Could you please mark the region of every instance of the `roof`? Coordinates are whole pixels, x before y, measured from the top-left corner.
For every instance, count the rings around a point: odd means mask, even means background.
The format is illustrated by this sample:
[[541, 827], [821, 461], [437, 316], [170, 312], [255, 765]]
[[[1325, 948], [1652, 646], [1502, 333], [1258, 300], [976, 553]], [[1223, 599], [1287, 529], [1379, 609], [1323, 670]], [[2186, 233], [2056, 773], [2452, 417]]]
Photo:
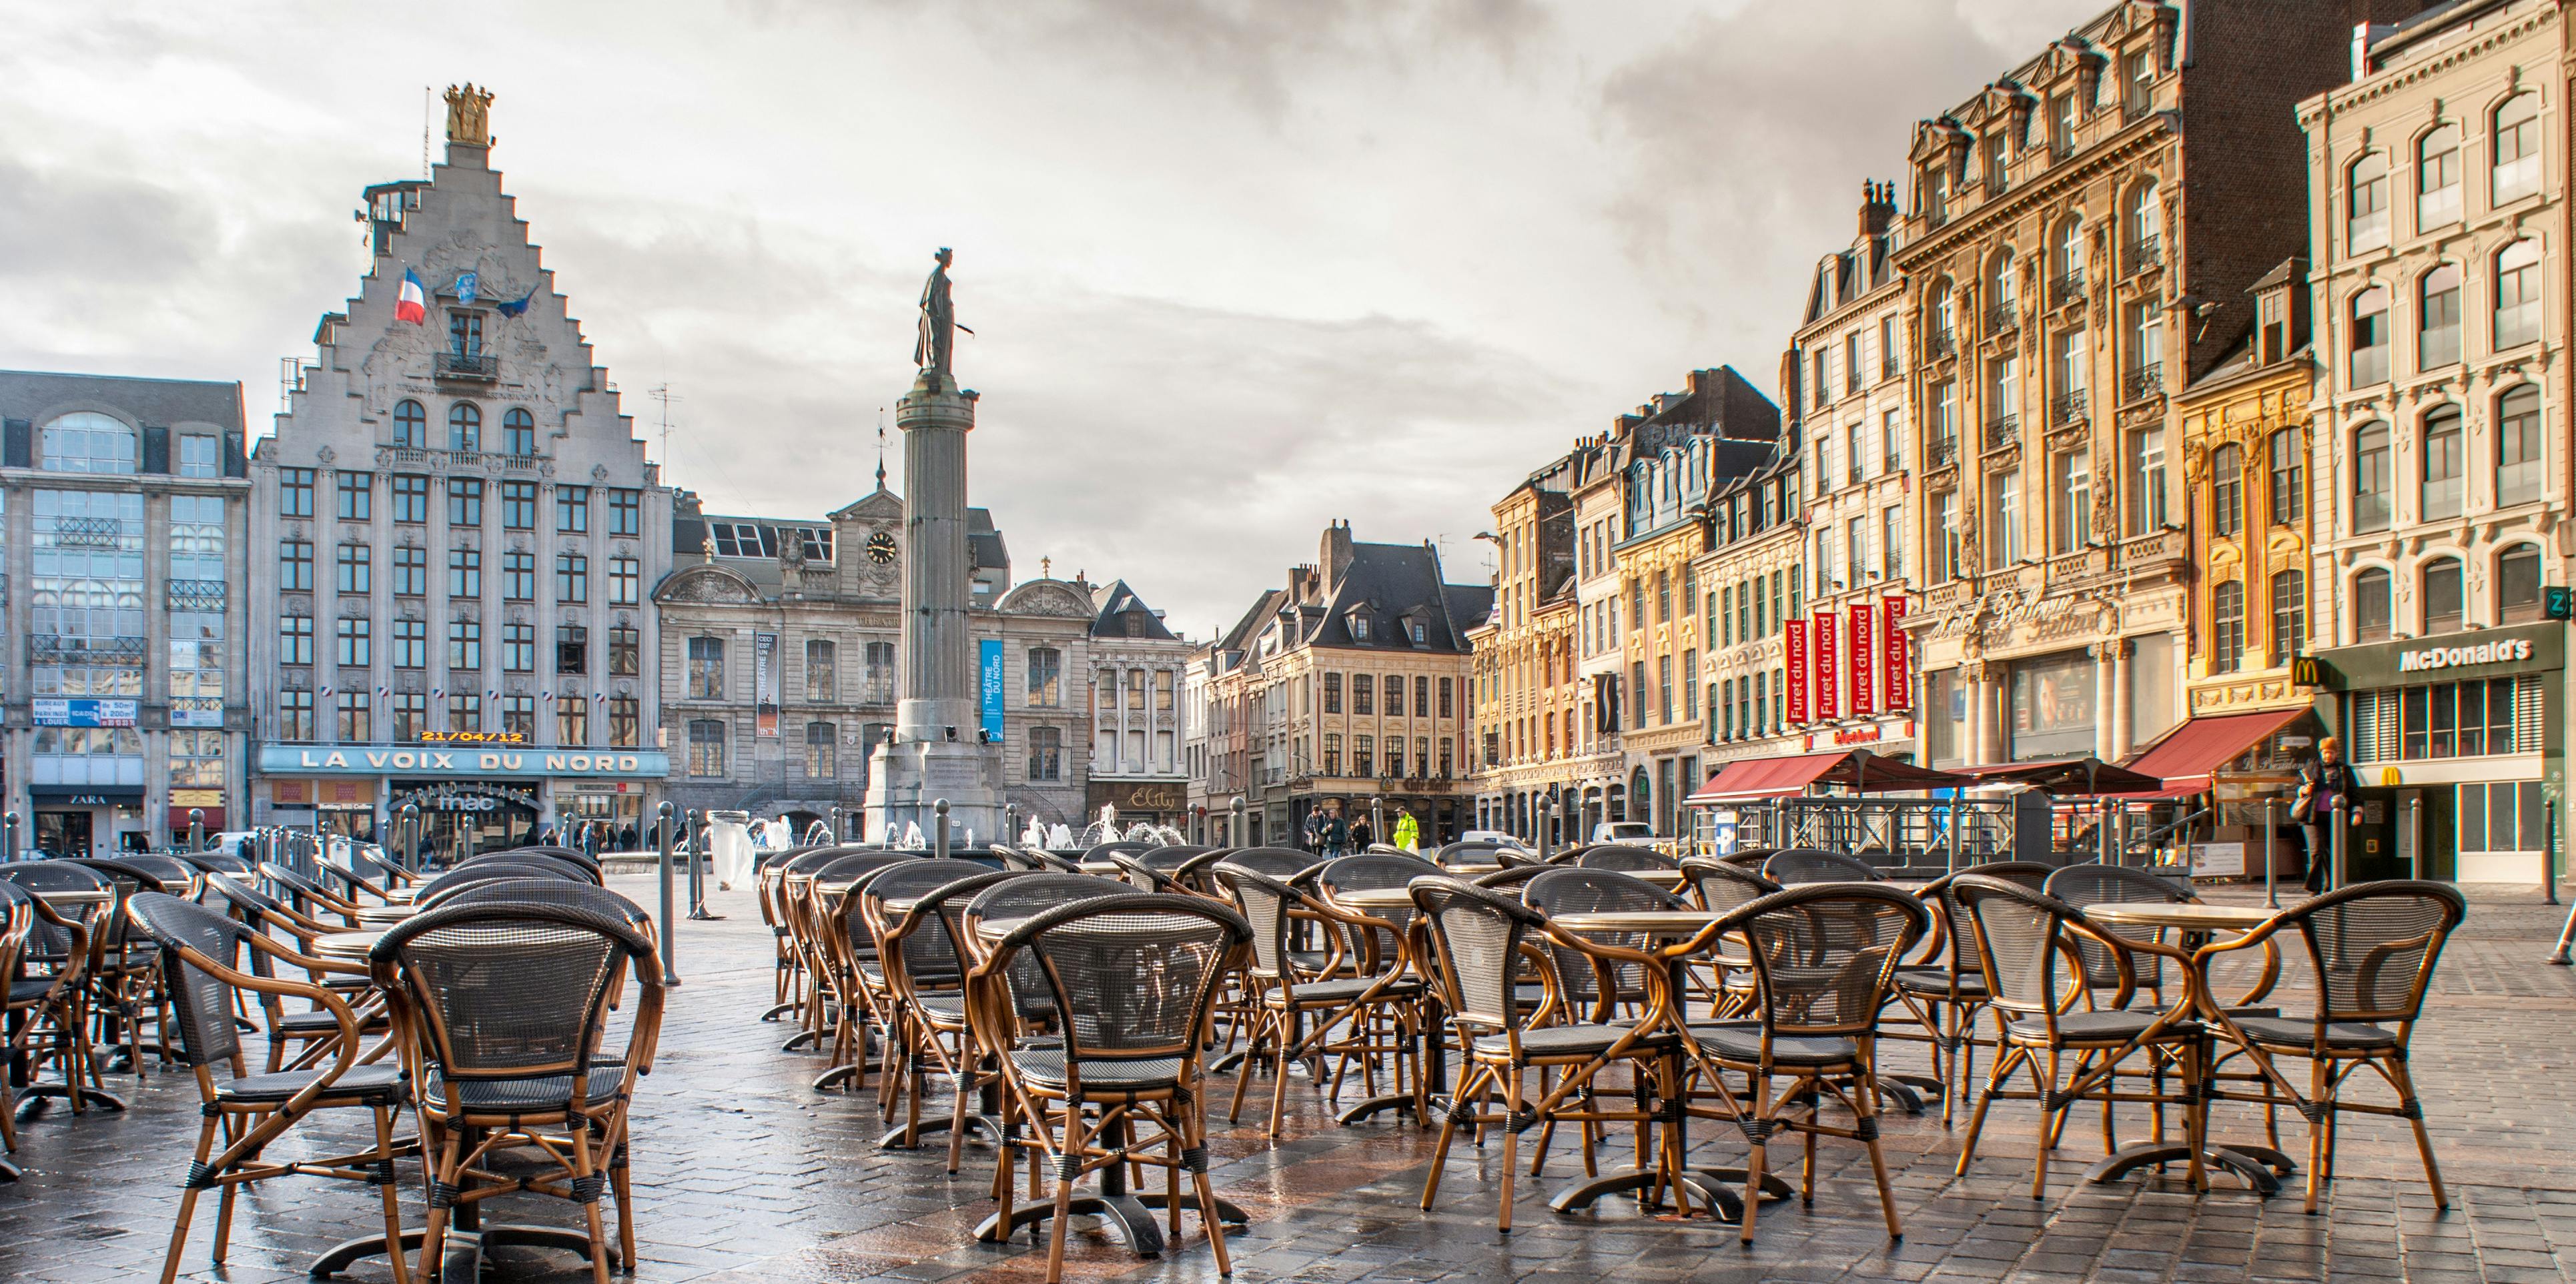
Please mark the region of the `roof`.
[[83, 403], [111, 407], [145, 425], [163, 427], [183, 422], [206, 423], [237, 432], [244, 426], [241, 385], [237, 382], [193, 380], [54, 372], [0, 370], [0, 419], [36, 420]]
[[1965, 777], [1855, 750], [1844, 750], [1812, 754], [1753, 758], [1727, 763], [1684, 803], [1695, 806], [1800, 795], [1817, 785], [1836, 785], [1859, 792], [1947, 788], [1967, 784]]
[[[1315, 628], [1302, 641], [1308, 644], [1337, 647], [1458, 652], [1468, 649], [1464, 631], [1491, 609], [1492, 588], [1442, 584], [1437, 552], [1428, 545], [1402, 545], [1352, 542], [1349, 560], [1333, 583]], [[1354, 621], [1366, 620], [1366, 637], [1355, 636]], [[1411, 624], [1422, 625], [1422, 642], [1413, 642]], [[1472, 613], [1471, 619], [1460, 620], [1458, 606]]]
[[1145, 604], [1121, 578], [1103, 586], [1091, 586], [1091, 598], [1096, 612], [1090, 633], [1096, 637], [1118, 637], [1157, 640], [1176, 640], [1158, 613]]
[[996, 528], [988, 508], [972, 507], [968, 509], [968, 541], [971, 570], [1007, 569], [1010, 563], [1005, 541]]
[[2188, 719], [2125, 764], [2134, 772], [2159, 778], [2169, 790], [2207, 788], [2212, 774], [2294, 720], [2311, 714], [2311, 708], [2302, 707]]

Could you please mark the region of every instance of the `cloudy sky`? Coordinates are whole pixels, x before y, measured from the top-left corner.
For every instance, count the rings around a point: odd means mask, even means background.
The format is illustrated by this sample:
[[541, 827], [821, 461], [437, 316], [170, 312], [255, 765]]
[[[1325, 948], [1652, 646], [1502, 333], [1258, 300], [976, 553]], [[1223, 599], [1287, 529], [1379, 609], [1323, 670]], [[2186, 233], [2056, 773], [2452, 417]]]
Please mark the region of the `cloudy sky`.
[[494, 162], [658, 457], [654, 384], [677, 391], [667, 476], [723, 511], [818, 515], [866, 491], [879, 412], [907, 387], [914, 302], [933, 247], [956, 246], [961, 378], [982, 392], [972, 495], [996, 510], [1022, 573], [1123, 575], [1186, 632], [1205, 638], [1313, 549], [1327, 519], [1348, 517], [1363, 540], [1443, 542], [1453, 580], [1485, 579], [1487, 507], [1535, 465], [1698, 367], [1730, 363], [1767, 390], [1815, 257], [1849, 240], [1860, 181], [1898, 176], [1909, 123], [1964, 98], [2108, 0], [749, 0], [721, 3], [156, 6], [147, 18], [103, 16], [107, 6], [0, 1], [0, 367], [240, 379], [256, 425], [275, 409], [279, 358], [309, 354], [316, 317], [341, 306], [367, 263], [351, 213], [362, 186], [420, 172], [424, 87], [471, 79], [496, 90]]

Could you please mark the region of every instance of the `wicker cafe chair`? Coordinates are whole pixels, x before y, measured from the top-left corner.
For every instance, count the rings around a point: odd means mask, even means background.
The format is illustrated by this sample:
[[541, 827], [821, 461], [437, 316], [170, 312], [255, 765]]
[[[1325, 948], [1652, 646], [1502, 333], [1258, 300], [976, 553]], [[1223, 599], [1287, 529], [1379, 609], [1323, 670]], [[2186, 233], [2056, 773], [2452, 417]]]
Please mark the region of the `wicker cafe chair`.
[[760, 852], [755, 858], [754, 890], [762, 921], [771, 930], [773, 945], [773, 1004], [760, 1016], [764, 1023], [801, 1008], [806, 979], [783, 902], [782, 889], [786, 864], [817, 849], [809, 847]]
[[[1005, 1052], [1000, 1061], [1011, 1107], [1032, 1139], [1019, 1143], [1053, 1166], [1056, 1186], [1049, 1227], [1048, 1284], [1059, 1284], [1075, 1185], [1085, 1173], [1100, 1172], [1106, 1192], [1122, 1188], [1129, 1168], [1163, 1167], [1170, 1236], [1178, 1240], [1182, 1208], [1181, 1175], [1188, 1172], [1200, 1218], [1222, 1274], [1230, 1274], [1219, 1202], [1207, 1177], [1202, 1060], [1221, 978], [1239, 965], [1254, 932], [1239, 914], [1201, 897], [1122, 893], [1058, 905], [1009, 930], [972, 974], [976, 995], [968, 1007], [982, 1040]], [[1013, 1012], [1023, 1005], [1018, 990], [1032, 970], [1053, 1010], [1068, 1014], [1052, 1047], [1022, 1040]], [[1004, 1146], [999, 1190], [1008, 1197], [1013, 1146]], [[1015, 966], [1023, 957], [1036, 961], [1031, 971]]]
[[[908, 1088], [914, 1096], [913, 1114], [918, 1116], [918, 1093], [929, 1071], [919, 1059], [902, 998], [890, 976], [902, 963], [890, 958], [881, 944], [886, 933], [903, 916], [886, 905], [890, 899], [908, 900], [960, 880], [995, 872], [979, 861], [929, 858], [901, 861], [869, 871], [835, 907], [841, 923], [834, 939], [851, 945], [844, 962], [860, 1003], [843, 1005], [843, 1029], [836, 1032], [836, 1047], [845, 1040], [853, 1050], [863, 1049], [871, 1028], [876, 1036], [881, 1062], [877, 1096], [881, 1115], [890, 1122]], [[954, 991], [962, 985], [962, 971], [955, 970], [955, 951], [937, 936], [916, 933], [916, 970], [926, 986]], [[855, 946], [865, 941], [867, 956], [858, 957]], [[855, 1020], [859, 1028], [845, 1028]]]
[[1193, 854], [1169, 869], [1170, 876], [1187, 890], [1203, 895], [1222, 895], [1214, 882], [1212, 871], [1215, 865], [1230, 857], [1238, 849], [1225, 847], [1200, 847], [1191, 849]]
[[1007, 866], [1030, 872], [1081, 873], [1078, 862], [1065, 856], [1036, 847], [1021, 846], [1017, 847], [1001, 847], [996, 849]]
[[909, 858], [909, 854], [874, 850], [861, 854], [840, 846], [813, 850], [776, 866], [779, 879], [775, 892], [800, 981], [796, 1008], [800, 1031], [782, 1046], [782, 1051], [793, 1051], [823, 1038], [827, 1022], [836, 1014], [840, 995], [833, 989], [835, 977], [821, 908], [815, 905], [812, 890], [823, 869], [858, 855], [872, 855], [886, 861]]
[[[614, 891], [571, 880], [550, 877], [480, 882], [458, 890], [440, 903], [457, 905], [514, 904], [566, 905], [590, 910], [619, 919], [659, 949], [658, 932], [650, 914], [631, 900]], [[612, 1010], [619, 1007], [623, 996], [623, 975], [611, 984], [608, 1003]]]
[[[1554, 970], [1553, 982], [1568, 1020], [1601, 1024], [1637, 1019], [1639, 1008], [1651, 997], [1646, 972], [1661, 972], [1661, 965], [1611, 961], [1568, 942], [1573, 938], [1645, 956], [1657, 942], [1644, 934], [1609, 931], [1577, 931], [1554, 925], [1542, 945]], [[1688, 910], [1685, 900], [1621, 870], [1548, 866], [1520, 888], [1521, 902], [1552, 920], [1571, 913]], [[1555, 1130], [1552, 1120], [1541, 1129], [1529, 1173], [1539, 1178]], [[1588, 1126], [1582, 1132], [1583, 1161], [1587, 1175], [1597, 1173], [1593, 1151], [1596, 1129]], [[1586, 1110], [1599, 1111], [1595, 1089], [1588, 1083], [1582, 1091]], [[1549, 1072], [1541, 1068], [1541, 1090], [1546, 1089]], [[1534, 997], [1525, 983], [1522, 989], [1524, 1003]], [[1679, 1005], [1685, 997], [1675, 993], [1670, 1000]]]
[[1577, 868], [1629, 872], [1652, 871], [1677, 871], [1680, 867], [1678, 860], [1652, 849], [1628, 845], [1604, 844], [1586, 848], [1572, 862]]
[[461, 861], [441, 878], [495, 865], [544, 869], [552, 873], [598, 885], [602, 880], [596, 867], [548, 851], [535, 849], [510, 849], [479, 854]]
[[314, 921], [323, 921], [326, 915], [337, 920], [339, 924], [334, 930], [354, 930], [358, 924], [358, 906], [319, 883], [277, 863], [264, 861], [260, 868], [261, 879], [271, 893], [283, 900], [299, 914]]
[[[66, 1097], [77, 1115], [93, 1102], [110, 1109], [122, 1109], [122, 1103], [105, 1093], [91, 1051], [88, 983], [114, 891], [108, 879], [97, 871], [65, 860], [15, 862], [0, 866], [0, 877], [26, 898], [33, 920], [15, 972], [9, 977], [7, 1050], [18, 1106], [41, 1098]], [[56, 906], [42, 897], [47, 892], [87, 893], [103, 898], [89, 904]], [[48, 1064], [62, 1076], [59, 1083], [43, 1082], [41, 1072]]]
[[[2359, 884], [2306, 900], [2240, 938], [2203, 947], [2203, 956], [2266, 945], [2281, 934], [2295, 931], [2318, 981], [2316, 1007], [2306, 1015], [2243, 1015], [2222, 1011], [2219, 1017], [2266, 1080], [2263, 1104], [2292, 1106], [2308, 1118], [2311, 1136], [2305, 1211], [2314, 1213], [2322, 1183], [2332, 1178], [2337, 1116], [2346, 1113], [2392, 1116], [2408, 1120], [2436, 1207], [2450, 1206], [2408, 1066], [2410, 1042], [2444, 944], [2465, 917], [2467, 903], [2455, 887], [2430, 881], [2392, 880]], [[2346, 1101], [2344, 1084], [2365, 1066], [2378, 1075], [2399, 1098], [2394, 1107]], [[2304, 1057], [2310, 1063], [2309, 1089], [2302, 1095], [2279, 1073], [2277, 1057]]]
[[[343, 999], [324, 988], [271, 975], [268, 960], [279, 957], [298, 967], [313, 964], [263, 934], [206, 907], [165, 894], [144, 891], [129, 900], [126, 911], [139, 936], [157, 950], [170, 990], [181, 1057], [193, 1073], [201, 1096], [201, 1123], [161, 1276], [162, 1284], [175, 1279], [198, 1197], [209, 1188], [220, 1193], [212, 1260], [222, 1267], [237, 1195], [247, 1185], [279, 1176], [310, 1174], [376, 1185], [385, 1227], [385, 1250], [397, 1279], [404, 1275], [400, 1218], [395, 1182], [393, 1129], [405, 1097], [397, 1065], [356, 1065], [361, 1022]], [[307, 998], [337, 1024], [336, 1057], [316, 1068], [249, 1075], [234, 1012], [237, 992], [247, 990], [269, 1001], [287, 997]], [[368, 1110], [375, 1130], [373, 1146], [351, 1154], [277, 1162], [262, 1158], [267, 1146], [314, 1111], [343, 1108]], [[230, 1075], [218, 1081], [217, 1065]]]
[[[1743, 934], [1759, 996], [1752, 1019], [1691, 1026], [1693, 1054], [1728, 1117], [1742, 1129], [1750, 1145], [1740, 1235], [1749, 1246], [1754, 1234], [1771, 1134], [1783, 1128], [1804, 1137], [1803, 1200], [1813, 1203], [1818, 1137], [1860, 1141], [1869, 1156], [1890, 1238], [1903, 1233], [1877, 1135], [1876, 1027], [1898, 964], [1929, 927], [1930, 914], [1913, 896], [1891, 887], [1837, 882], [1790, 887], [1737, 908], [1703, 931], [1696, 947], [1734, 931]], [[1855, 1117], [1849, 1126], [1825, 1123], [1820, 1102], [1829, 1097]], [[1724, 1077], [1730, 1072], [1744, 1076], [1750, 1101], [1739, 1098]], [[1789, 1084], [1775, 1094], [1771, 1083], [1784, 1077]]]
[[[226, 878], [209, 879], [200, 892], [200, 902], [212, 910], [218, 906], [236, 922], [265, 938], [280, 932], [293, 944], [287, 952], [304, 971], [305, 985], [331, 990], [353, 1009], [363, 1034], [386, 1029], [386, 1015], [362, 969], [316, 957], [315, 942], [319, 936], [347, 929], [313, 922], [255, 888]], [[286, 1001], [292, 994], [239, 986], [236, 991], [256, 997], [266, 1038], [266, 1074], [303, 1068], [343, 1035], [338, 1014], [327, 1005], [311, 1004], [291, 1010]], [[268, 975], [270, 955], [255, 954], [247, 961], [257, 975]], [[286, 1055], [291, 1049], [297, 1053], [291, 1065]]]
[[[1401, 927], [1301, 894], [1284, 881], [1237, 866], [1223, 865], [1216, 874], [1252, 929], [1252, 959], [1248, 972], [1248, 1053], [1238, 1070], [1228, 1122], [1237, 1121], [1257, 1060], [1269, 1065], [1273, 1079], [1267, 1136], [1279, 1138], [1288, 1065], [1307, 1060], [1317, 1084], [1323, 1083], [1322, 1057], [1337, 1062], [1330, 1099], [1337, 1099], [1343, 1070], [1354, 1057], [1362, 1062], [1366, 1090], [1374, 1096], [1376, 1063], [1393, 1056], [1399, 1082], [1404, 1081], [1402, 1061], [1413, 1027], [1409, 1008], [1420, 992], [1420, 981], [1411, 974]], [[1291, 912], [1300, 912], [1363, 943], [1354, 948], [1357, 975], [1321, 978], [1302, 975], [1289, 950], [1295, 926]], [[1407, 857], [1363, 854], [1334, 861], [1326, 873], [1356, 862], [1348, 886], [1401, 886], [1430, 866]], [[1399, 882], [1369, 878], [1368, 864], [1398, 867]]]
[[1137, 883], [1141, 890], [1181, 891], [1205, 894], [1203, 889], [1187, 887], [1178, 876], [1183, 869], [1192, 867], [1200, 858], [1216, 849], [1198, 845], [1175, 845], [1151, 848], [1142, 852], [1114, 854], [1111, 858], [1129, 873], [1129, 881], [1136, 884], [1138, 871], [1142, 871], [1159, 886], [1149, 888]]
[[[1743, 866], [1695, 858], [1681, 863], [1685, 881], [1704, 909], [1723, 914], [1781, 889], [1780, 885]], [[1720, 939], [1688, 960], [1692, 965], [1707, 964], [1713, 974], [1711, 1020], [1741, 1016], [1756, 1000], [1757, 988], [1750, 971], [1751, 959], [1735, 941]]]
[[1763, 864], [1781, 849], [1762, 847], [1744, 847], [1715, 858], [1717, 863], [1758, 873]]
[[531, 845], [510, 849], [501, 849], [480, 853], [468, 860], [500, 856], [543, 857], [562, 861], [586, 870], [594, 882], [601, 881], [602, 867], [596, 859], [576, 848], [554, 845]]
[[[1674, 1055], [1678, 1043], [1666, 1032], [1640, 1033], [1643, 1024], [1554, 1021], [1565, 1009], [1564, 999], [1549, 985], [1535, 1007], [1526, 998], [1521, 978], [1534, 967], [1544, 978], [1555, 970], [1540, 942], [1582, 953], [1587, 967], [1637, 965], [1649, 990], [1649, 1011], [1671, 1001], [1650, 955], [1552, 930], [1545, 915], [1509, 896], [1446, 878], [1424, 878], [1410, 885], [1417, 911], [1425, 916], [1448, 1018], [1465, 1061], [1420, 1203], [1431, 1209], [1452, 1141], [1460, 1125], [1501, 1127], [1505, 1141], [1497, 1229], [1510, 1231], [1520, 1132], [1533, 1125], [1574, 1122], [1589, 1136], [1603, 1124], [1664, 1122], [1666, 1153], [1678, 1155], [1678, 1130], [1660, 1108], [1641, 1101], [1629, 1109], [1570, 1108], [1569, 1099], [1580, 1096], [1589, 1108], [1594, 1076], [1615, 1062], [1626, 1061], [1640, 1086], [1654, 1080], [1660, 1100], [1673, 1101], [1681, 1087]], [[1523, 1082], [1530, 1068], [1554, 1069], [1559, 1081], [1532, 1099]], [[1485, 1107], [1497, 1092], [1503, 1099], [1499, 1114]]]
[[[20, 977], [21, 966], [35, 922], [33, 898], [10, 882], [0, 879], [0, 1016], [14, 1023], [18, 1018], [18, 1005], [14, 1002]], [[13, 1155], [17, 1148], [14, 1102], [0, 1101], [0, 1148]], [[16, 1181], [20, 1174], [14, 1164], [0, 1158], [0, 1181]]]
[[[452, 1209], [520, 1190], [558, 1196], [582, 1205], [593, 1280], [606, 1284], [610, 1261], [597, 1200], [608, 1187], [619, 1205], [619, 1260], [635, 1263], [633, 1208], [629, 1186], [629, 1110], [637, 1076], [649, 1073], [665, 997], [653, 943], [617, 915], [578, 905], [498, 902], [444, 906], [414, 916], [388, 930], [370, 953], [371, 972], [392, 1001], [406, 1076], [419, 1107], [424, 1158], [430, 1171], [428, 1226], [420, 1247], [422, 1263], [440, 1263]], [[607, 1002], [623, 974], [631, 972], [640, 992], [623, 1055], [603, 1056]], [[487, 1156], [501, 1150], [538, 1151], [555, 1169], [540, 1176], [503, 1177], [487, 1168]]]
[[[834, 858], [815, 871], [799, 898], [817, 973], [821, 980], [811, 1026], [830, 1037], [827, 1069], [813, 1081], [818, 1092], [846, 1083], [854, 1089], [865, 1085], [871, 1038], [882, 1054], [891, 1056], [886, 1009], [874, 929], [860, 908], [862, 891], [874, 876], [906, 863], [932, 859], [920, 853], [874, 853]], [[889, 1089], [882, 1078], [876, 1088], [882, 1104]], [[827, 893], [827, 887], [846, 889]]]
[[[72, 858], [61, 863], [83, 866], [108, 879], [117, 900], [93, 919], [91, 966], [86, 980], [91, 992], [89, 1011], [95, 1026], [93, 1040], [115, 1049], [110, 1059], [111, 1070], [120, 1064], [140, 1079], [145, 1069], [143, 1054], [147, 1048], [169, 1056], [158, 1034], [167, 1007], [159, 974], [159, 953], [148, 942], [131, 939], [126, 919], [116, 907], [139, 890], [190, 898], [201, 875], [194, 867], [168, 856], [133, 853], [116, 858]], [[142, 1032], [146, 1023], [156, 1028], [155, 1038], [147, 1043]]]
[[914, 894], [912, 907], [886, 925], [878, 938], [888, 986], [896, 998], [910, 1106], [904, 1127], [879, 1144], [905, 1150], [918, 1144], [923, 1125], [919, 1107], [932, 1070], [950, 1077], [955, 1096], [948, 1119], [930, 1124], [950, 1131], [946, 1171], [953, 1176], [960, 1169], [964, 1134], [978, 1118], [968, 1104], [977, 1093], [999, 1082], [991, 1057], [977, 1046], [965, 1010], [964, 979], [976, 956], [960, 945], [966, 904], [995, 884], [1030, 876], [1027, 870], [981, 871]]
[[[1996, 1099], [2029, 1099], [2042, 1103], [2031, 1198], [2043, 1198], [2049, 1161], [2070, 1106], [2077, 1100], [2148, 1104], [2160, 1114], [2168, 1104], [2183, 1107], [2190, 1155], [2189, 1178], [2196, 1189], [2204, 1180], [2201, 1141], [2205, 1115], [2197, 1092], [2121, 1091], [2120, 1066], [2139, 1051], [2159, 1066], [2180, 1065], [2184, 1084], [2195, 1084], [2206, 1033], [2184, 1004], [2162, 1010], [2125, 1007], [2135, 988], [2135, 958], [2142, 954], [2183, 958], [2177, 949], [2155, 941], [2124, 938], [2089, 920], [2078, 906], [2003, 878], [1964, 873], [1951, 882], [1948, 899], [1971, 919], [2000, 1049], [1971, 1114], [1955, 1173], [1967, 1174], [1989, 1105]], [[2119, 977], [2109, 1009], [2073, 1010], [2092, 990], [2078, 948], [2088, 943], [2100, 946]], [[2029, 1091], [2005, 1090], [2017, 1070], [2028, 1070], [2034, 1083]]]
[[1885, 1038], [1929, 1041], [1935, 1077], [1943, 1084], [1943, 1127], [1953, 1126], [1956, 1101], [1969, 1083], [1975, 1059], [1977, 1015], [1989, 997], [1971, 918], [1950, 894], [1957, 877], [1968, 874], [1997, 878], [2040, 891], [2055, 867], [2032, 862], [1991, 862], [1946, 875], [1917, 890], [1916, 895], [1935, 913], [1934, 952], [1900, 966], [1895, 978], [1896, 998], [1919, 1034], [1882, 1033]]
[[1760, 872], [1766, 877], [1784, 886], [1823, 882], [1876, 882], [1880, 876], [1877, 868], [1854, 857], [1820, 849], [1788, 849], [1771, 854], [1763, 863]]

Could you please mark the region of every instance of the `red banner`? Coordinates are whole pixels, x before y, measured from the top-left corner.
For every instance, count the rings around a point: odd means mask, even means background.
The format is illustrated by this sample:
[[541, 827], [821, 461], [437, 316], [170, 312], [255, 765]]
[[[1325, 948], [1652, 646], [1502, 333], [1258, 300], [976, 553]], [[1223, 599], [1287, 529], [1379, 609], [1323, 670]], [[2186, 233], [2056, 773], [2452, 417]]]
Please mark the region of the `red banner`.
[[1854, 716], [1869, 716], [1875, 713], [1877, 692], [1876, 666], [1877, 650], [1872, 639], [1876, 612], [1867, 602], [1855, 602], [1849, 607], [1848, 676], [1850, 693], [1849, 708]]
[[1787, 718], [1793, 724], [1802, 724], [1809, 720], [1808, 696], [1807, 622], [1801, 618], [1785, 621], [1784, 645], [1787, 689]]
[[1883, 626], [1885, 706], [1890, 712], [1912, 708], [1910, 638], [1902, 626], [1908, 610], [1907, 599], [1901, 595], [1890, 595], [1883, 599]]
[[1814, 665], [1813, 688], [1814, 717], [1818, 720], [1831, 720], [1840, 717], [1840, 685], [1838, 673], [1837, 618], [1831, 610], [1817, 612], [1812, 620]]

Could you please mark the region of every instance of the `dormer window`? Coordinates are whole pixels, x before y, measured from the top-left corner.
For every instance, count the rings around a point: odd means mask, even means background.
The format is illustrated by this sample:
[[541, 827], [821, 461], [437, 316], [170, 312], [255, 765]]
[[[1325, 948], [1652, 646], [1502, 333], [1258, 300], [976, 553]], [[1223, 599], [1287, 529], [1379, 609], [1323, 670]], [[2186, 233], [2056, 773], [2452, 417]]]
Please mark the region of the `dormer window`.
[[1349, 620], [1349, 628], [1354, 641], [1369, 641], [1369, 630], [1367, 617], [1355, 613]]
[[1426, 628], [1421, 622], [1417, 621], [1410, 624], [1410, 637], [1413, 644], [1422, 645], [1426, 643]]

